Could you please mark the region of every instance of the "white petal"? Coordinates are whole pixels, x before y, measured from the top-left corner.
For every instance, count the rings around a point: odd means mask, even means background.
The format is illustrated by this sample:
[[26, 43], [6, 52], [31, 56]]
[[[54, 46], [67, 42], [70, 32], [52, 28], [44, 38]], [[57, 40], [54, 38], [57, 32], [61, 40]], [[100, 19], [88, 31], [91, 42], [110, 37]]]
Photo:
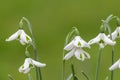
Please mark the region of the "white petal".
[[25, 73], [25, 74], [29, 72], [30, 70], [30, 68], [29, 67], [25, 69], [23, 69], [23, 64], [21, 67], [20, 65], [19, 72], [21, 73]]
[[63, 50], [67, 50], [67, 51], [71, 50], [74, 46], [73, 44], [74, 40], [73, 40], [63, 48], [65, 49]]
[[80, 60], [84, 61], [85, 60], [85, 56], [83, 52], [81, 50], [80, 57], [81, 55]]
[[104, 48], [105, 46], [105, 44], [103, 43], [99, 43], [99, 47], [101, 48]]
[[81, 47], [86, 47], [90, 48], [90, 45], [86, 42], [83, 40], [81, 40], [81, 45], [82, 43]]
[[98, 43], [100, 41], [100, 37], [101, 33], [99, 34], [98, 35], [98, 36], [92, 39], [87, 43], [90, 45], [96, 43]]
[[30, 67], [28, 66], [30, 65], [32, 60], [30, 58], [26, 58], [24, 63], [23, 66], [24, 66], [23, 69], [24, 70]]
[[45, 67], [46, 65], [46, 64], [38, 62], [39, 61], [32, 60], [32, 63], [37, 67]]
[[81, 49], [77, 49], [75, 52], [75, 57], [79, 60], [80, 60], [84, 61], [85, 57], [84, 54]]
[[31, 68], [28, 68], [24, 70], [23, 73], [25, 74], [29, 72]]
[[119, 67], [120, 61], [120, 59], [112, 65], [109, 69], [111, 71]]
[[112, 46], [116, 44], [116, 42], [111, 40], [112, 39], [109, 39], [104, 33], [103, 38], [104, 42], [107, 44], [111, 45]]
[[82, 44], [81, 43], [80, 36], [76, 36], [74, 39], [74, 43], [73, 43], [75, 47], [81, 47]]
[[22, 42], [27, 43], [28, 43], [26, 37], [26, 35], [24, 31], [23, 30], [20, 36], [20, 40], [22, 40]]
[[20, 66], [19, 71], [19, 72], [23, 72], [23, 66], [24, 65]]
[[65, 55], [64, 60], [68, 60], [69, 59], [74, 55], [75, 49], [72, 49], [70, 52]]
[[7, 41], [11, 41], [17, 39], [20, 34], [21, 30], [19, 30], [16, 32], [7, 39], [5, 40]]
[[27, 44], [21, 40], [18, 41], [23, 45]]
[[80, 49], [76, 49], [75, 53], [75, 57], [79, 60], [81, 60], [80, 57], [81, 50]]

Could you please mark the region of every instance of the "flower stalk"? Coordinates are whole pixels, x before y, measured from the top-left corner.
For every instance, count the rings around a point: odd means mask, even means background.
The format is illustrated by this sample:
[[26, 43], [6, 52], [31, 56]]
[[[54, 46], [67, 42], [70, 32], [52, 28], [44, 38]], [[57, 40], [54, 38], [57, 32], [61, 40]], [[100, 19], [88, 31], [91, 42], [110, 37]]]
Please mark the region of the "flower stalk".
[[[20, 22], [20, 28], [23, 24], [23, 22], [24, 20], [27, 24], [30, 32], [32, 36], [32, 44], [34, 52], [34, 58], [37, 62], [38, 60], [38, 52], [35, 41], [32, 29], [32, 27], [28, 19], [24, 17], [23, 17]], [[37, 80], [42, 80], [42, 77], [40, 68], [36, 67], [36, 76]]]
[[95, 80], [98, 80], [99, 72], [100, 66], [101, 56], [102, 52], [102, 48], [100, 48], [99, 51], [97, 64], [96, 69], [96, 73]]

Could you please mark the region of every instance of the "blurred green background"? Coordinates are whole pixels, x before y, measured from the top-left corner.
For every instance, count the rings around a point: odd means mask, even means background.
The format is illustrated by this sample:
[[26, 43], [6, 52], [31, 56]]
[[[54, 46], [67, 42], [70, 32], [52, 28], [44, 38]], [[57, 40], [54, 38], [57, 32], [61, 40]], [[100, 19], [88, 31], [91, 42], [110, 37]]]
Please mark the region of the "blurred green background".
[[[8, 80], [8, 76], [6, 75], [11, 74], [15, 79], [16, 80], [28, 80], [28, 76], [27, 74], [25, 75], [18, 72], [18, 68], [23, 64], [25, 57], [24, 53], [25, 49], [18, 41], [6, 42], [5, 43], [5, 39], [18, 30], [19, 25], [18, 25], [20, 20], [23, 16], [28, 18], [32, 24], [38, 50], [39, 50], [39, 56], [40, 62], [46, 63], [47, 65], [46, 67], [41, 69], [42, 70], [43, 80], [61, 80], [62, 62], [62, 52], [64, 45], [65, 38], [67, 34], [71, 29], [74, 25], [75, 26], [79, 29], [80, 33], [80, 35], [84, 40], [88, 41], [96, 36], [99, 32], [99, 27], [101, 23], [101, 19], [105, 19], [108, 15], [113, 14], [120, 17], [120, 1], [118, 0], [1, 0], [0, 3], [0, 54], [1, 52], [0, 59], [0, 80]], [[81, 75], [81, 71], [83, 71], [89, 76], [90, 80], [94, 80], [95, 76], [95, 71], [97, 59], [98, 49], [98, 45], [93, 45], [90, 49], [86, 49], [87, 52], [91, 54], [91, 58], [92, 59], [88, 60], [83, 61], [85, 62], [79, 61], [74, 58], [75, 69], [80, 80], [86, 80], [82, 74]], [[104, 80], [106, 76], [108, 76], [110, 80], [110, 72], [108, 69], [111, 65], [111, 47], [107, 46], [103, 49], [102, 58], [100, 68], [99, 80]], [[118, 38], [117, 43], [115, 47], [115, 61], [119, 59], [120, 55], [119, 49], [120, 47], [120, 41]], [[66, 61], [66, 77], [71, 73], [69, 61]], [[115, 80], [119, 80], [120, 78], [119, 73], [120, 75], [120, 71], [118, 68], [115, 72], [114, 78]], [[34, 79], [32, 80], [35, 80], [35, 71], [33, 68], [30, 73], [31, 73]], [[112, 26], [112, 31], [114, 30], [116, 26]], [[27, 30], [27, 28], [24, 29]], [[32, 57], [32, 52], [31, 55]]]

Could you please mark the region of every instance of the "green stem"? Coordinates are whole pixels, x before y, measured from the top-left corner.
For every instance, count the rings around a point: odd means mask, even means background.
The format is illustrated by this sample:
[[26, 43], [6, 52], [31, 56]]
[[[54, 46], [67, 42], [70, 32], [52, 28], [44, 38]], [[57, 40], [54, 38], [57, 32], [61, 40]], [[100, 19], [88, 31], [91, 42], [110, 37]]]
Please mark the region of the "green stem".
[[[114, 47], [112, 45], [112, 57], [111, 62], [113, 66], [114, 60]], [[108, 31], [110, 35], [110, 39], [112, 40], [111, 30], [110, 26], [106, 27], [108, 28]], [[111, 72], [111, 80], [113, 80], [113, 74], [114, 74], [112, 70]]]
[[[112, 66], [114, 62], [114, 47], [112, 47]], [[113, 76], [114, 72], [112, 70], [111, 72], [111, 80], [113, 80], [113, 78], [114, 74]]]
[[71, 67], [73, 78], [73, 80], [75, 80], [75, 73], [74, 66], [71, 59], [70, 58]]
[[98, 80], [98, 76], [100, 67], [100, 63], [101, 59], [102, 48], [99, 49], [98, 60], [96, 69], [96, 73], [95, 80]]
[[[30, 32], [32, 36], [32, 44], [34, 52], [34, 58], [37, 62], [38, 60], [38, 50], [36, 46], [35, 39], [33, 34], [32, 27], [28, 19], [24, 17], [22, 18], [22, 22], [23, 20], [26, 21], [27, 24]], [[42, 77], [40, 68], [36, 67], [36, 76], [37, 80], [42, 80]]]
[[29, 80], [33, 80], [31, 75], [29, 73], [28, 76]]
[[89, 80], [89, 77], [82, 71], [81, 73], [84, 75], [87, 80]]
[[65, 60], [63, 60], [62, 69], [62, 80], [65, 80]]
[[9, 76], [9, 80], [15, 80], [9, 73], [8, 78]]

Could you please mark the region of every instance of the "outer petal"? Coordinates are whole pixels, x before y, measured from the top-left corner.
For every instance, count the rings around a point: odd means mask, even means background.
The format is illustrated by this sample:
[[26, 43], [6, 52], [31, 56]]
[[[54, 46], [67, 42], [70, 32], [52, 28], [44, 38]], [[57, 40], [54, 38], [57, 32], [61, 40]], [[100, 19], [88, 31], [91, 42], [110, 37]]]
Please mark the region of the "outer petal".
[[111, 45], [112, 46], [116, 44], [116, 42], [111, 40], [104, 34], [103, 37], [104, 42], [107, 44]]
[[17, 39], [20, 34], [21, 30], [19, 30], [16, 32], [7, 39], [5, 40], [8, 41], [12, 41], [16, 39]]
[[75, 49], [74, 47], [70, 52], [65, 55], [64, 60], [68, 60], [69, 59], [74, 55]]
[[112, 65], [109, 69], [111, 71], [119, 67], [120, 63], [120, 59]]
[[100, 41], [100, 37], [101, 33], [99, 34], [98, 35], [98, 36], [92, 39], [87, 43], [90, 45], [96, 43], [98, 43]]
[[68, 51], [72, 49], [74, 47], [73, 42], [74, 44], [74, 40], [71, 41], [71, 42], [64, 47], [64, 49]]
[[47, 65], [34, 60], [32, 60], [33, 65], [35, 65], [37, 67], [45, 67]]
[[76, 36], [74, 39], [74, 43], [73, 43], [75, 47], [81, 47], [82, 44], [81, 43], [80, 36]]

